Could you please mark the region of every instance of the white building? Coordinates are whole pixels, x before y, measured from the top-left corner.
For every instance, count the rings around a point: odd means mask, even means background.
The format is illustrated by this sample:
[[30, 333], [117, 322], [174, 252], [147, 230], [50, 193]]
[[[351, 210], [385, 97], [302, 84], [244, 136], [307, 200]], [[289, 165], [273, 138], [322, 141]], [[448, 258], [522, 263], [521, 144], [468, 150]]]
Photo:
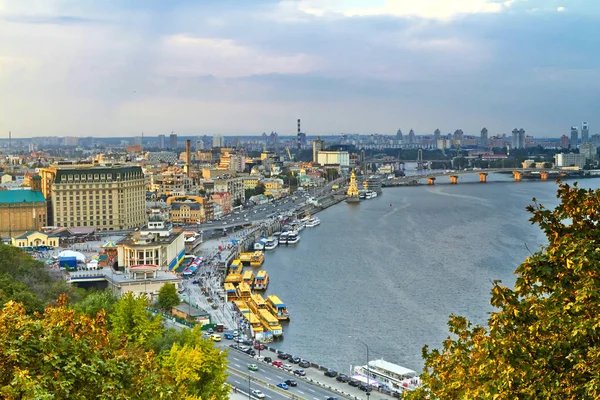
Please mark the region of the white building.
[[224, 137], [218, 134], [215, 134], [213, 137], [213, 146], [211, 147], [225, 147], [224, 141]]
[[317, 155], [318, 159], [318, 164], [323, 165], [327, 165], [338, 164], [341, 166], [349, 167], [350, 165], [349, 153], [346, 151], [319, 151]]
[[582, 154], [570, 153], [561, 153], [555, 155], [555, 163], [557, 167], [576, 167], [583, 168], [586, 164], [586, 155]]

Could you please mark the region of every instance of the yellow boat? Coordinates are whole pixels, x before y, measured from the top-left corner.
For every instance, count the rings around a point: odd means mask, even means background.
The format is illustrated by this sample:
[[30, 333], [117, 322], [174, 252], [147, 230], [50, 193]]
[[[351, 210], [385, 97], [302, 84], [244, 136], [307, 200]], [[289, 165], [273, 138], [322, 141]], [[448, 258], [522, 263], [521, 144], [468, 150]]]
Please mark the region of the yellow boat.
[[241, 274], [243, 269], [243, 264], [240, 259], [234, 259], [229, 267], [230, 272], [234, 273]]
[[268, 286], [269, 280], [269, 278], [266, 270], [261, 270], [257, 272], [254, 283], [254, 290], [266, 290]]
[[263, 298], [260, 294], [252, 294], [248, 300], [247, 299], [247, 304], [251, 311], [258, 315], [259, 311], [261, 309], [269, 311], [269, 309]]
[[289, 313], [285, 304], [278, 297], [274, 295], [267, 296], [267, 298], [265, 303], [272, 314], [276, 316], [278, 320], [285, 321], [289, 321], [290, 319]]
[[243, 282], [238, 285], [237, 290], [237, 297], [243, 300], [248, 300], [252, 294], [251, 289], [246, 283]]
[[242, 314], [244, 316], [251, 312], [245, 302], [241, 300], [235, 300], [234, 303], [237, 308]]
[[227, 294], [227, 297], [228, 301], [232, 301], [236, 299], [237, 298], [237, 294], [236, 287], [231, 283], [226, 283], [228, 282], [224, 283], [224, 288]]
[[281, 326], [277, 318], [272, 315], [268, 310], [264, 309], [259, 309], [258, 316], [265, 329], [271, 331], [274, 337], [279, 337], [283, 336], [283, 331]]
[[253, 272], [250, 270], [246, 271], [245, 271], [242, 276], [242, 281], [252, 287], [255, 281], [255, 278]]
[[257, 251], [255, 252], [245, 252], [240, 254], [240, 258], [239, 258], [241, 262], [242, 263], [246, 265], [257, 266], [261, 266], [264, 262], [264, 255], [261, 251]]
[[224, 282], [229, 283], [231, 283], [235, 285], [238, 284], [242, 281], [242, 274], [243, 266], [242, 262], [238, 259], [237, 259], [232, 262], [232, 263], [229, 268], [229, 272], [227, 276], [226, 277]]
[[244, 318], [248, 321], [252, 328], [252, 332], [255, 334], [264, 332], [264, 328], [260, 320], [255, 314], [250, 311], [250, 312], [246, 313]]
[[224, 282], [227, 283], [233, 284], [234, 285], [239, 284], [242, 280], [242, 275], [237, 273], [229, 273], [226, 277]]

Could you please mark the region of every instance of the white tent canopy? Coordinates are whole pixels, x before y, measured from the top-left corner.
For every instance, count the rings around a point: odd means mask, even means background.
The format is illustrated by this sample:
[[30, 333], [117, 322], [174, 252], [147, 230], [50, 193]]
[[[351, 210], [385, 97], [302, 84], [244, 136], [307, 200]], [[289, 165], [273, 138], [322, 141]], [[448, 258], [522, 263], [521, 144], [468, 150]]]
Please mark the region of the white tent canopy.
[[85, 256], [85, 255], [79, 252], [70, 250], [65, 250], [61, 252], [58, 255], [59, 258], [66, 257], [74, 257], [79, 261], [85, 262], [86, 257]]

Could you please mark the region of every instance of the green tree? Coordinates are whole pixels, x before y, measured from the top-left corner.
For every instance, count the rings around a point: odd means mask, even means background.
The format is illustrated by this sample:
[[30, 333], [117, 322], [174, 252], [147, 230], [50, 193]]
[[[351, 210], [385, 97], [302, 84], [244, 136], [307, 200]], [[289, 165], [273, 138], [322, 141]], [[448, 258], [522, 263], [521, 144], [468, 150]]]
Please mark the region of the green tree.
[[110, 321], [112, 325], [112, 332], [117, 336], [122, 336], [127, 338], [130, 342], [144, 346], [150, 346], [154, 339], [162, 333], [162, 326], [160, 316], [152, 316], [147, 309], [148, 305], [148, 298], [143, 294], [136, 296], [129, 292], [122, 296], [115, 305], [114, 312], [110, 316]]
[[487, 328], [473, 325], [463, 317], [451, 316], [449, 326], [453, 336], [444, 341], [442, 350], [423, 348], [425, 367], [422, 376], [424, 388], [405, 396], [410, 399], [600, 399], [600, 276], [598, 268], [600, 264], [600, 190], [586, 190], [561, 184], [557, 194], [561, 201], [554, 210], [547, 209], [536, 201], [527, 209], [532, 215], [530, 221], [539, 225], [547, 237], [548, 244], [525, 260], [516, 270], [517, 279], [513, 290], [496, 281], [491, 292], [491, 304], [497, 309], [488, 319]]
[[173, 399], [182, 397], [175, 394], [182, 391], [175, 383], [175, 379], [163, 370], [154, 354], [129, 345], [121, 338], [109, 334], [103, 311], [93, 319], [66, 307], [66, 297], [62, 295], [57, 306], [49, 306], [43, 313], [27, 314], [21, 304], [11, 301], [6, 304], [0, 312], [0, 397], [4, 399], [57, 399]]
[[159, 308], [165, 311], [169, 310], [173, 307], [181, 303], [177, 290], [174, 284], [170, 283], [165, 283], [159, 291], [158, 297], [157, 304]]
[[103, 311], [110, 316], [113, 312], [118, 299], [108, 289], [103, 291], [91, 291], [86, 297], [80, 301], [75, 303], [74, 307], [76, 310], [85, 314], [92, 318], [95, 318], [96, 314]]

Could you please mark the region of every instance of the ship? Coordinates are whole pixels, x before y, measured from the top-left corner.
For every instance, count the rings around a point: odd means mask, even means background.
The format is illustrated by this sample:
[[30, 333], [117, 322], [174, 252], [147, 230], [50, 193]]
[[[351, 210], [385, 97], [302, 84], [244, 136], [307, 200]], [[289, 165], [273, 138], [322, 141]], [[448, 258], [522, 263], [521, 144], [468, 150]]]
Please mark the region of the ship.
[[290, 319], [289, 313], [285, 304], [278, 297], [274, 295], [267, 296], [266, 303], [267, 307], [269, 308], [272, 314], [276, 316], [278, 320], [283, 321], [289, 321]]
[[269, 281], [269, 277], [266, 270], [261, 270], [257, 272], [254, 283], [254, 290], [266, 290], [268, 286]]
[[421, 382], [416, 371], [392, 363], [381, 359], [369, 361], [367, 365], [354, 367], [354, 372], [359, 375], [353, 376], [364, 383], [367, 379], [374, 386], [378, 386], [391, 392], [400, 393], [407, 390], [414, 390], [421, 386]]

